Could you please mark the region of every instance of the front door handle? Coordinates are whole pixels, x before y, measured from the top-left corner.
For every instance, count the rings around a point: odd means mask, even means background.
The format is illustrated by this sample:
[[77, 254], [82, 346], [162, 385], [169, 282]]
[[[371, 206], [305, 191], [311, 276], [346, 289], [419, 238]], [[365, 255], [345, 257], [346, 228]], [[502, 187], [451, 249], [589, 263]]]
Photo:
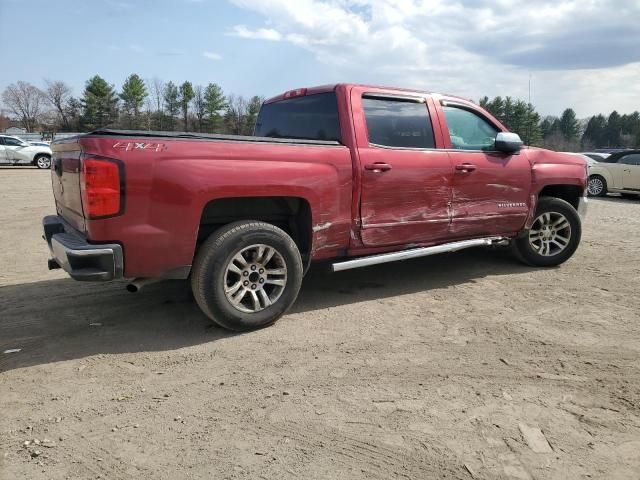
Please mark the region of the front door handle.
[[367, 164], [364, 166], [365, 170], [373, 171], [373, 172], [377, 173], [384, 172], [388, 171], [392, 169], [392, 166], [389, 164], [381, 162], [376, 162], [371, 164]]
[[477, 169], [476, 165], [471, 164], [467, 163], [462, 163], [464, 164], [459, 164], [455, 166], [456, 171], [467, 172], [471, 172], [476, 170]]

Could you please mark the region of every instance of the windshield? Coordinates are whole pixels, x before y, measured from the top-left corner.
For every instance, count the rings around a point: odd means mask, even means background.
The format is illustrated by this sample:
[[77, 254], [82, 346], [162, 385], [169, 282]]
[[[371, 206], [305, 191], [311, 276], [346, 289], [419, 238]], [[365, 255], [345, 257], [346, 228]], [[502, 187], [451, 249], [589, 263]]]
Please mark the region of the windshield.
[[256, 123], [255, 136], [281, 138], [340, 141], [340, 129], [337, 102], [335, 92], [323, 93], [299, 97], [263, 105], [261, 109]]

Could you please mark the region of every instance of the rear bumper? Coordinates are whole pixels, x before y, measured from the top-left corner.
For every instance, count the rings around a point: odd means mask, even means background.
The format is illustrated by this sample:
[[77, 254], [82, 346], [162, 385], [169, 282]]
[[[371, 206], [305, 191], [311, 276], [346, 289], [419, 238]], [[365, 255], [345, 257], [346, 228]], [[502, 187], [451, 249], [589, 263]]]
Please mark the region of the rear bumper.
[[43, 237], [47, 242], [53, 258], [49, 262], [49, 268], [61, 268], [76, 280], [85, 281], [106, 281], [123, 277], [124, 265], [122, 247], [117, 244], [91, 244], [77, 231], [68, 224], [59, 216], [48, 216], [43, 218]]

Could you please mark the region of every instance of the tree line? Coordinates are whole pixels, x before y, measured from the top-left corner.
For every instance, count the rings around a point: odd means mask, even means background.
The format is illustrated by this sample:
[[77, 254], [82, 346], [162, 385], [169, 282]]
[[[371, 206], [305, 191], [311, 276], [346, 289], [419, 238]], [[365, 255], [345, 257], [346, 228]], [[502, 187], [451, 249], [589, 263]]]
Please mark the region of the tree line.
[[214, 83], [206, 85], [194, 85], [188, 81], [178, 84], [172, 81], [166, 82], [158, 78], [146, 80], [134, 73], [127, 78], [118, 92], [114, 86], [98, 75], [87, 80], [81, 96], [75, 97], [70, 86], [62, 81], [46, 81], [42, 89], [27, 82], [19, 81], [8, 86], [2, 93], [3, 104], [28, 132], [50, 131], [57, 132], [73, 132], [90, 131], [100, 127], [104, 127], [137, 130], [192, 131], [211, 133], [222, 133], [240, 135], [251, 135], [263, 98], [259, 96], [248, 98], [232, 94], [226, 94], [220, 86]]
[[640, 113], [636, 111], [630, 114], [621, 115], [615, 110], [608, 115], [598, 114], [584, 120], [579, 120], [574, 110], [570, 108], [565, 109], [560, 117], [551, 116], [541, 117], [530, 103], [508, 97], [503, 98], [499, 96], [491, 99], [485, 96], [479, 103], [506, 126], [509, 130], [519, 134], [527, 145], [540, 146], [559, 151], [586, 151], [598, 148], [627, 148], [640, 147]]
[[[70, 86], [62, 81], [46, 81], [42, 89], [27, 82], [19, 81], [8, 86], [2, 93], [3, 104], [28, 132], [43, 131], [89, 131], [103, 126], [135, 130], [190, 131], [244, 135], [251, 135], [263, 98], [257, 95], [250, 98], [226, 93], [218, 84], [194, 85], [188, 81], [177, 84], [172, 81], [166, 82], [158, 78], [144, 79], [135, 73], [128, 76], [119, 91], [98, 74], [87, 80], [81, 96], [75, 97]], [[577, 151], [597, 148], [640, 147], [640, 115], [639, 111], [622, 115], [615, 111], [606, 116], [601, 114], [582, 120], [578, 119], [573, 109], [567, 107], [560, 117], [548, 116], [542, 118], [533, 105], [522, 100], [499, 96], [491, 99], [485, 96], [478, 102], [512, 131], [518, 133], [526, 144], [558, 150]], [[0, 116], [0, 127], [8, 125], [8, 119]]]

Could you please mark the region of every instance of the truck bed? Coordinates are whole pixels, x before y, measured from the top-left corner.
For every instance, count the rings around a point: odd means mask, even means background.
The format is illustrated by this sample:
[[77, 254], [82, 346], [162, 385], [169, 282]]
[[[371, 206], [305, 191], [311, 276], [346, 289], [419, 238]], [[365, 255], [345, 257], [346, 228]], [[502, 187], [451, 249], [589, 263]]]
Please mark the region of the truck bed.
[[147, 138], [157, 138], [190, 139], [232, 142], [266, 143], [279, 144], [312, 145], [323, 145], [336, 146], [341, 144], [337, 141], [331, 140], [316, 140], [266, 137], [220, 134], [211, 134], [191, 132], [157, 131], [122, 130], [112, 129], [99, 129], [88, 133], [52, 142], [53, 143], [64, 143], [70, 141], [76, 141], [80, 138], [90, 136], [99, 136]]

